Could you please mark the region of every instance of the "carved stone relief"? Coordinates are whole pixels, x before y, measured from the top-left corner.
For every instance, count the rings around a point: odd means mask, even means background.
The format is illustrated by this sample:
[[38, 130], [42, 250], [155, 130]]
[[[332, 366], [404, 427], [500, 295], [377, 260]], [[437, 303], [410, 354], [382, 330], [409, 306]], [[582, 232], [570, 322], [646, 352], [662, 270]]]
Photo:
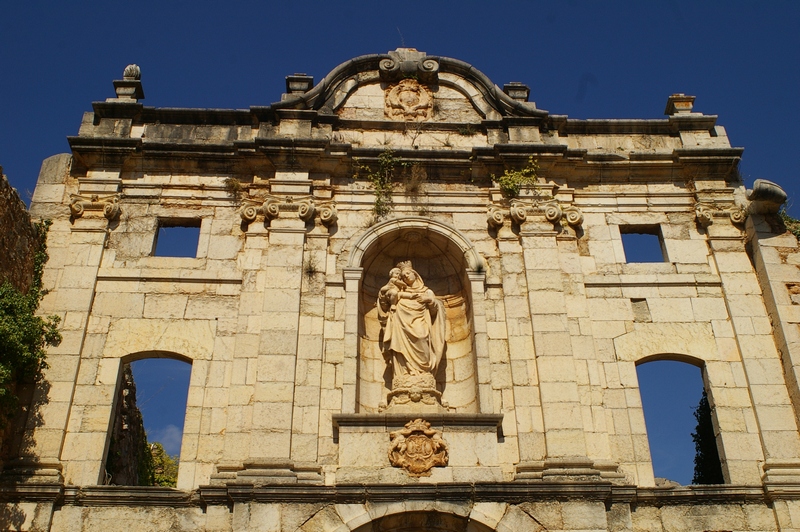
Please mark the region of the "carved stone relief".
[[415, 121], [422, 121], [430, 119], [433, 113], [433, 94], [427, 86], [420, 84], [416, 79], [404, 79], [395, 85], [388, 87], [385, 91], [385, 114], [387, 118], [398, 120]]
[[338, 215], [334, 203], [330, 202], [317, 206], [311, 197], [306, 197], [297, 199], [290, 197], [281, 198], [273, 196], [267, 196], [261, 200], [246, 199], [239, 212], [243, 221], [248, 224], [254, 222], [259, 215], [263, 215], [266, 221], [277, 218], [283, 213], [297, 216], [304, 221], [312, 220], [317, 213], [319, 213], [320, 222], [324, 225], [329, 227], [337, 221]]
[[712, 203], [701, 202], [696, 204], [695, 209], [696, 221], [702, 227], [707, 227], [712, 224], [715, 217], [728, 217], [733, 224], [739, 225], [743, 224], [747, 216], [747, 211], [738, 205], [725, 208], [719, 206]]
[[121, 213], [120, 203], [120, 194], [104, 196], [93, 195], [89, 197], [75, 194], [71, 195], [70, 211], [73, 218], [79, 218], [83, 216], [86, 211], [102, 211], [104, 217], [110, 220], [114, 220], [118, 219]]
[[390, 433], [391, 444], [388, 453], [389, 460], [392, 466], [404, 468], [410, 475], [418, 477], [423, 476], [430, 476], [432, 467], [444, 467], [448, 465], [449, 459], [449, 446], [442, 438], [441, 432], [431, 428], [430, 423], [421, 419], [416, 419], [407, 423], [404, 428]]
[[497, 205], [489, 205], [487, 212], [487, 220], [490, 226], [498, 228], [503, 225], [506, 215], [516, 224], [522, 224], [531, 216], [542, 216], [548, 221], [554, 224], [558, 223], [563, 219], [569, 225], [573, 227], [580, 226], [583, 222], [583, 215], [579, 208], [570, 205], [562, 207], [554, 198], [542, 201], [536, 200], [529, 202], [517, 200], [512, 200], [511, 205], [507, 210]]

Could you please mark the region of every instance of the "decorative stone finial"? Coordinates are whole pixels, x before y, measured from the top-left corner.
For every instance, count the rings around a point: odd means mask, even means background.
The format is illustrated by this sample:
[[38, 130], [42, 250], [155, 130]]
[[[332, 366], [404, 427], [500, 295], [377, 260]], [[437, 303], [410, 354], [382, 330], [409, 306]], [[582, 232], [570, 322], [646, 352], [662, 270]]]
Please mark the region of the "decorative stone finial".
[[503, 88], [504, 93], [513, 99], [517, 101], [523, 102], [527, 102], [530, 94], [530, 88], [526, 85], [520, 82], [511, 82], [504, 85]]
[[665, 111], [665, 115], [671, 116], [677, 114], [683, 114], [692, 112], [695, 96], [688, 96], [682, 93], [677, 93], [669, 96]]
[[136, 102], [144, 98], [144, 94], [141, 81], [141, 70], [139, 66], [135, 64], [130, 64], [124, 68], [122, 80], [116, 80], [113, 82], [116, 94], [116, 98], [107, 99], [108, 102], [121, 103], [129, 103]]
[[286, 77], [286, 88], [287, 94], [302, 94], [312, 89], [314, 84], [314, 78], [304, 73], [296, 73]]
[[125, 67], [123, 74], [123, 80], [141, 80], [141, 70], [139, 66], [135, 64], [130, 64]]

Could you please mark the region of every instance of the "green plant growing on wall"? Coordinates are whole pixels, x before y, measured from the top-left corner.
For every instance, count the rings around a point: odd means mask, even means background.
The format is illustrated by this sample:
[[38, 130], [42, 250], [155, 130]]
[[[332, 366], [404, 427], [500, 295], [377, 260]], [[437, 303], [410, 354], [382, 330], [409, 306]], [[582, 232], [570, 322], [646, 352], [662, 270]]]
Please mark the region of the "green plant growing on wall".
[[800, 220], [796, 219], [792, 217], [787, 213], [785, 209], [780, 209], [779, 215], [785, 227], [800, 241]]
[[224, 181], [225, 189], [230, 198], [236, 202], [239, 202], [243, 193], [245, 189], [240, 180], [236, 177], [228, 176]]
[[373, 213], [376, 219], [381, 219], [388, 215], [392, 211], [394, 206], [393, 199], [393, 192], [395, 173], [397, 167], [405, 167], [408, 163], [403, 163], [400, 159], [394, 156], [393, 150], [387, 148], [379, 156], [377, 162], [377, 168], [371, 168], [370, 166], [361, 164], [357, 159], [354, 159], [354, 178], [365, 177], [370, 183], [375, 192], [375, 198], [373, 206]]
[[502, 176], [491, 175], [492, 181], [496, 183], [505, 197], [510, 198], [514, 198], [518, 196], [522, 187], [528, 185], [536, 185], [538, 177], [539, 166], [531, 155], [528, 159], [528, 164], [524, 167], [518, 170], [506, 170]]
[[58, 345], [62, 338], [57, 329], [60, 320], [58, 316], [41, 317], [36, 315], [37, 307], [47, 291], [42, 288], [42, 276], [44, 265], [48, 258], [46, 250], [46, 237], [50, 222], [45, 221], [37, 224], [37, 249], [34, 259], [33, 281], [28, 292], [23, 294], [6, 280], [0, 287], [0, 428], [4, 428], [17, 407], [16, 384], [26, 382], [35, 382], [41, 380], [43, 370], [47, 368], [45, 347]]

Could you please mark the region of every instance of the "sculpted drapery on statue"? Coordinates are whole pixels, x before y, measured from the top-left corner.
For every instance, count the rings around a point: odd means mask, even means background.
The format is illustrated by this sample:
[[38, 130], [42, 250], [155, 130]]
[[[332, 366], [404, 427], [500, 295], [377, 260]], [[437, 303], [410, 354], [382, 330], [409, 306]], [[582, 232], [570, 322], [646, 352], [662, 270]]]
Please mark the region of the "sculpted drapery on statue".
[[435, 376], [445, 350], [446, 318], [443, 304], [425, 284], [420, 275], [414, 270], [410, 261], [400, 263], [389, 272], [390, 281], [380, 289], [377, 303], [379, 320], [382, 327], [382, 340], [381, 347], [388, 364], [392, 366], [392, 387], [390, 407], [411, 403], [420, 403], [439, 406], [441, 394], [436, 390]]

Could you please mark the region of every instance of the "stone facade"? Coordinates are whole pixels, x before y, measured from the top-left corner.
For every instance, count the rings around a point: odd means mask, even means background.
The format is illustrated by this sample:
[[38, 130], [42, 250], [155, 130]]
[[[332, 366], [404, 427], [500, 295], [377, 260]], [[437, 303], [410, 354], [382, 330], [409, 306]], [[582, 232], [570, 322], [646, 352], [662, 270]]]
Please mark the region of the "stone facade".
[[33, 269], [37, 243], [37, 234], [26, 207], [15, 189], [11, 187], [0, 166], [0, 251], [0, 282], [7, 280], [19, 290], [27, 291], [32, 281]]
[[[731, 147], [716, 117], [693, 111], [693, 96], [669, 96], [664, 120], [577, 120], [538, 109], [519, 82], [500, 88], [463, 61], [400, 49], [388, 54], [358, 57], [339, 66], [315, 86], [310, 76], [290, 75], [281, 102], [247, 110], [162, 109], [145, 107], [138, 66], [128, 68], [114, 98], [92, 104], [68, 153], [45, 161], [33, 199], [32, 214], [52, 220], [42, 313], [61, 315], [63, 342], [50, 353], [49, 401], [38, 409], [41, 422], [28, 425], [28, 445], [5, 473], [6, 520], [19, 528], [63, 530], [171, 530], [347, 531], [694, 530], [800, 530], [800, 306], [800, 246], [775, 215], [786, 196], [768, 181], [746, 191], [736, 171], [743, 149]], [[177, 357], [192, 364], [177, 489], [101, 486], [122, 364], [149, 356]], [[713, 414], [725, 485], [658, 487], [654, 478], [635, 366], [661, 357], [701, 366]], [[393, 267], [408, 260], [439, 303], [446, 326], [444, 355], [431, 379], [439, 396], [408, 385], [401, 408], [387, 401], [393, 388], [377, 302]], [[196, 258], [171, 258], [152, 255], [159, 226], [200, 226]], [[628, 263], [620, 236], [628, 231], [655, 234], [664, 252], [663, 263]], [[534, 165], [538, 177], [510, 198], [490, 178]], [[390, 212], [376, 217], [376, 199], [382, 198]]]

